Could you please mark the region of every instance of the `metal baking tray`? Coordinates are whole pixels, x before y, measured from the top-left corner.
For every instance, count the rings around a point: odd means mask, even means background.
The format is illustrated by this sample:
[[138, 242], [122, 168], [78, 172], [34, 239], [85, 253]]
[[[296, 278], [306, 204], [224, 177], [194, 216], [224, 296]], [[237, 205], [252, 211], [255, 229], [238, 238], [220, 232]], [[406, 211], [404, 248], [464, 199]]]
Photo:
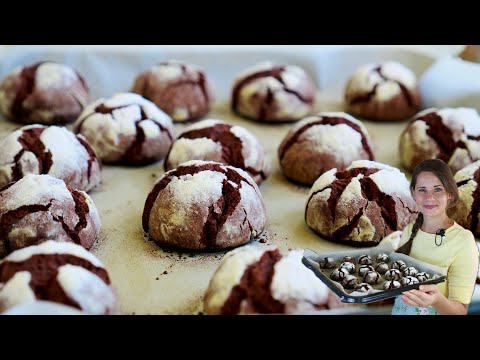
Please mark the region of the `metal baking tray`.
[[[362, 255], [365, 254], [373, 257], [384, 251], [382, 249], [378, 249], [346, 251], [342, 251], [334, 253], [324, 253], [318, 254], [309, 249], [305, 249], [302, 263], [308, 268], [314, 272], [317, 277], [331, 289], [334, 293], [338, 295], [342, 302], [360, 304], [366, 304], [395, 297], [406, 291], [413, 289], [418, 289], [420, 285], [437, 284], [446, 281], [446, 276], [440, 272], [431, 265], [403, 254], [394, 253], [394, 252], [387, 253], [392, 261], [401, 259], [409, 266], [413, 266], [432, 275], [431, 279], [420, 283], [404, 286], [396, 289], [380, 290], [375, 288], [364, 295], [352, 295], [346, 292], [341, 284], [332, 280], [328, 277], [327, 272], [321, 270], [317, 260], [328, 256], [333, 258], [337, 261], [347, 255], [357, 257], [360, 255], [353, 255], [360, 251]], [[328, 269], [329, 273], [333, 269]]]

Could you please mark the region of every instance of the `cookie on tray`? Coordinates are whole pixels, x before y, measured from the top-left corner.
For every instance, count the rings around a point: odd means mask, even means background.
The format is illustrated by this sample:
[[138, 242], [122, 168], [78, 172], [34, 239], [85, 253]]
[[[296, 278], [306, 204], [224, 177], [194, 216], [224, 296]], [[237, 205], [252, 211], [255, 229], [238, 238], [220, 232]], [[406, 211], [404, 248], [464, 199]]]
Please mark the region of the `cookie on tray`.
[[298, 314], [310, 311], [318, 310], [337, 309], [345, 306], [335, 294], [310, 270], [302, 264], [303, 250], [293, 250], [283, 255], [278, 248], [249, 245], [228, 252], [211, 278], [204, 297], [204, 309], [207, 314], [224, 315], [247, 314]]
[[65, 181], [68, 186], [78, 190], [89, 191], [95, 188], [100, 182], [101, 162], [88, 142], [83, 136], [74, 134], [65, 128], [56, 126], [27, 125], [11, 133], [0, 141], [0, 189], [11, 182], [19, 180], [27, 174], [47, 174]]
[[263, 122], [289, 122], [299, 120], [312, 112], [314, 106], [316, 86], [308, 74], [301, 67], [294, 65], [280, 65], [267, 61], [256, 64], [240, 73], [236, 78], [232, 87], [231, 103], [232, 110], [240, 115], [253, 120]]
[[331, 170], [323, 174], [314, 184], [310, 191], [305, 210], [305, 221], [312, 230], [323, 238], [355, 246], [375, 246], [388, 235], [398, 230], [403, 230], [405, 226], [415, 219], [417, 215], [415, 203], [411, 196], [408, 182], [404, 174], [397, 169], [381, 163], [363, 160], [353, 162], [345, 171]]
[[302, 184], [311, 185], [325, 172], [334, 168], [342, 172], [355, 160], [375, 160], [371, 138], [367, 130], [362, 123], [346, 113], [340, 112], [325, 112], [306, 118], [294, 125], [283, 140], [278, 149], [279, 162], [283, 173], [287, 178]]
[[0, 261], [0, 312], [18, 305], [31, 303], [40, 300], [63, 304], [80, 310], [85, 313], [99, 315], [114, 314], [117, 309], [116, 295], [111, 285], [108, 273], [103, 264], [92, 254], [79, 245], [68, 243], [61, 243], [54, 241], [48, 241], [38, 245], [30, 246], [16, 251]]
[[157, 107], [156, 105], [137, 94], [129, 93], [118, 93], [107, 99], [100, 99], [87, 106], [74, 124], [74, 131], [78, 134], [82, 134], [90, 143], [104, 163], [117, 164], [124, 164], [134, 166], [146, 165], [163, 159], [167, 153], [174, 139], [174, 130], [171, 118]]
[[396, 121], [405, 119], [414, 115], [420, 109], [420, 95], [415, 74], [408, 68], [400, 63], [392, 61], [388, 61], [383, 63], [371, 63], [359, 67], [348, 81], [345, 92], [345, 97], [347, 112], [351, 113], [361, 118], [379, 121]]
[[261, 194], [257, 185], [247, 173], [241, 169], [215, 162], [193, 160], [182, 164], [175, 169], [164, 174], [161, 178], [157, 180], [146, 201], [142, 218], [144, 230], [159, 246], [193, 250], [208, 250], [229, 248], [242, 245], [257, 237], [263, 232], [266, 222], [266, 209]]
[[423, 111], [414, 116], [402, 133], [399, 142], [399, 152], [402, 165], [410, 172], [423, 160], [437, 158], [442, 160], [449, 165], [453, 173], [480, 159], [480, 117], [476, 109], [470, 108], [444, 108], [440, 109], [432, 108]]
[[260, 142], [254, 135], [242, 126], [235, 125], [231, 125], [219, 120], [208, 119], [190, 126], [183, 131], [177, 138], [172, 145], [165, 159], [165, 170], [168, 171], [177, 167], [182, 163], [191, 160], [197, 160], [214, 161], [240, 168], [249, 173], [255, 181], [259, 184], [267, 178], [270, 172], [270, 163]]
[[0, 190], [0, 258], [1, 258], [18, 249], [46, 241], [51, 240], [62, 242], [71, 242], [84, 246], [88, 251], [97, 238], [100, 230], [100, 218], [96, 207], [87, 193], [67, 187], [63, 181], [48, 175], [36, 175], [30, 174], [15, 182], [10, 184]]
[[206, 115], [209, 111], [214, 102], [213, 87], [208, 78], [204, 70], [196, 65], [180, 61], [172, 60], [163, 62], [153, 66], [136, 77], [132, 88], [132, 92], [137, 93], [156, 104], [162, 110], [172, 117], [175, 122], [183, 122], [196, 120]]
[[46, 124], [55, 124], [59, 125], [71, 122], [76, 119], [88, 102], [89, 96], [89, 90], [83, 77], [74, 69], [67, 65], [47, 61], [25, 66], [18, 66], [0, 83], [0, 108], [7, 118], [20, 123], [33, 124], [39, 123]]

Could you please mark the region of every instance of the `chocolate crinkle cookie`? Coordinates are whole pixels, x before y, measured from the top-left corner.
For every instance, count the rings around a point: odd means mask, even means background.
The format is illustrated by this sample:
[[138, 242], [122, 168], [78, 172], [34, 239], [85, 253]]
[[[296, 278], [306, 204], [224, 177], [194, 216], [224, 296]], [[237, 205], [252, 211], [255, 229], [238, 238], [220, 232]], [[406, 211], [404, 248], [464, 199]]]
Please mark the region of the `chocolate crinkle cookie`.
[[221, 249], [234, 247], [245, 244], [252, 238], [258, 237], [263, 231], [266, 223], [266, 209], [258, 187], [251, 177], [241, 169], [214, 162], [209, 162], [194, 160], [182, 164], [175, 169], [164, 174], [155, 184], [146, 201], [143, 213], [143, 229], [159, 246], [195, 250]]
[[103, 264], [92, 254], [80, 246], [69, 243], [61, 243], [54, 241], [48, 241], [38, 245], [30, 246], [16, 251], [0, 261], [0, 311], [22, 304], [31, 303], [37, 300], [41, 300], [64, 304], [79, 309], [86, 314], [104, 315], [116, 313], [117, 309], [116, 295], [111, 285], [108, 273]]
[[75, 135], [64, 127], [36, 125], [30, 125], [21, 128], [8, 135], [0, 141], [0, 188], [11, 182], [16, 181], [28, 174], [46, 174], [64, 180], [66, 184], [75, 189], [85, 191], [90, 191], [100, 183], [101, 162], [88, 142], [82, 135]]
[[36, 175], [30, 174], [15, 182], [10, 184], [0, 190], [0, 259], [15, 250], [49, 240], [53, 240], [61, 242], [71, 242], [84, 246], [88, 251], [97, 238], [100, 230], [100, 220], [98, 212], [90, 197], [85, 192], [73, 189], [65, 185], [64, 181], [48, 175]]
[[203, 69], [195, 65], [173, 60], [160, 63], [152, 67], [138, 76], [135, 80], [132, 88], [132, 92], [137, 93], [156, 104], [161, 109], [171, 116], [175, 122], [192, 121], [204, 116], [209, 112], [214, 100], [214, 90]]
[[452, 208], [448, 209], [449, 216], [456, 222], [463, 227], [470, 230], [476, 237], [480, 237], [480, 185], [480, 160], [479, 160], [458, 171], [454, 176], [458, 188], [459, 196], [459, 202]]
[[362, 123], [346, 113], [341, 112], [331, 113], [326, 112], [305, 118], [294, 126], [283, 140], [278, 149], [278, 155], [281, 168], [286, 177], [296, 182], [309, 185], [313, 184], [323, 173], [334, 168], [342, 172], [355, 160], [374, 160], [373, 146], [367, 130]]
[[157, 107], [156, 105], [137, 94], [129, 93], [119, 93], [108, 99], [100, 99], [86, 107], [75, 123], [74, 131], [85, 136], [104, 163], [124, 164], [135, 166], [146, 165], [164, 158], [174, 139], [174, 130], [171, 118]]
[[284, 255], [275, 247], [261, 247], [253, 245], [248, 245], [228, 252], [211, 278], [204, 297], [204, 309], [207, 314], [216, 315], [255, 314], [297, 314], [310, 311], [342, 308], [346, 306], [340, 300], [328, 287], [307, 268], [302, 264], [303, 250], [293, 250]]
[[439, 109], [431, 108], [418, 113], [409, 123], [401, 135], [399, 143], [399, 149], [402, 165], [411, 172], [422, 160], [439, 158], [449, 165], [453, 173], [480, 159], [480, 116], [474, 108], [447, 108]]
[[240, 168], [249, 173], [255, 181], [259, 184], [265, 180], [270, 172], [270, 163], [266, 157], [264, 149], [262, 145], [256, 137], [246, 129], [240, 126], [228, 124], [219, 120], [208, 119], [188, 127], [180, 134], [174, 142], [169, 151], [165, 161], [165, 170], [168, 171], [177, 167], [182, 163], [191, 160], [199, 160], [214, 161]]
[[237, 76], [232, 87], [231, 104], [233, 111], [243, 116], [257, 121], [270, 122], [284, 122], [297, 121], [312, 112], [314, 104], [316, 87], [313, 81], [302, 68], [294, 65], [277, 65], [267, 61], [255, 65], [245, 70]]
[[326, 239], [355, 246], [375, 246], [388, 235], [403, 228], [417, 217], [416, 205], [411, 196], [408, 182], [404, 174], [397, 169], [381, 163], [363, 160], [353, 162], [345, 171], [331, 170], [320, 176], [311, 189], [307, 201], [305, 213], [305, 220], [308, 226], [315, 232]]
[[49, 124], [65, 124], [75, 120], [89, 101], [89, 90], [84, 79], [77, 71], [66, 65], [52, 62], [40, 62], [32, 65], [16, 67], [3, 81], [0, 86], [0, 108], [6, 117], [17, 122], [32, 124], [36, 123]]
[[346, 87], [345, 98], [347, 111], [360, 117], [372, 120], [383, 121], [393, 121], [402, 120], [412, 116], [419, 110], [420, 104], [420, 95], [415, 74], [407, 67], [397, 62], [390, 61], [383, 63], [373, 63], [364, 65], [358, 68], [348, 82]]

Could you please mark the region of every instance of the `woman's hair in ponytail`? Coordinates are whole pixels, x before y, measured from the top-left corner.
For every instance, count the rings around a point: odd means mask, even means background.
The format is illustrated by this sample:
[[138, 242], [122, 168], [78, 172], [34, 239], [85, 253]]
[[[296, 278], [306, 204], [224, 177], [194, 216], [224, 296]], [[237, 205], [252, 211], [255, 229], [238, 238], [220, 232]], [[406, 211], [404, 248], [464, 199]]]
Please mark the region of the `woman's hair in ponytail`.
[[423, 223], [423, 214], [419, 213], [417, 218], [413, 226], [411, 235], [408, 241], [402, 246], [398, 249], [395, 251], [398, 253], [402, 253], [406, 255], [409, 255], [412, 246], [413, 240], [415, 237], [418, 231], [421, 227]]

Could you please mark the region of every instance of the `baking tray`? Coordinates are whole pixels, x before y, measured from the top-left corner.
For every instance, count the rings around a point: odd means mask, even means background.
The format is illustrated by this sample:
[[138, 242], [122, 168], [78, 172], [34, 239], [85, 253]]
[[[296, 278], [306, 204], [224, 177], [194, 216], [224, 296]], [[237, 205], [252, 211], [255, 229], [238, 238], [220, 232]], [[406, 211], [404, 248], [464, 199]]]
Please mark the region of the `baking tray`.
[[[314, 272], [316, 276], [330, 288], [334, 293], [338, 295], [342, 302], [360, 304], [365, 304], [379, 301], [395, 297], [406, 291], [413, 289], [418, 289], [420, 285], [437, 284], [446, 281], [445, 271], [441, 269], [403, 254], [399, 254], [394, 252], [387, 252], [381, 247], [358, 250], [323, 253], [318, 254], [309, 249], [305, 249], [302, 263], [308, 268]], [[417, 270], [427, 272], [433, 277], [426, 281], [420, 283], [404, 286], [396, 289], [382, 290], [374, 289], [381, 286], [377, 285], [365, 295], [351, 295], [356, 292], [347, 293], [341, 284], [330, 279], [327, 274], [334, 269], [330, 269], [323, 271], [318, 264], [318, 260], [327, 256], [336, 259], [337, 265], [344, 256], [352, 256], [357, 257], [361, 255], [369, 255], [374, 259], [379, 253], [387, 253], [390, 258], [390, 263], [397, 260], [403, 260], [409, 266], [414, 266]], [[374, 260], [373, 268], [377, 262]]]
[[[83, 74], [91, 90], [91, 99], [110, 97], [113, 93], [129, 90], [136, 75], [157, 63], [169, 59], [183, 60], [203, 67], [214, 85], [216, 101], [208, 117], [220, 119], [246, 128], [260, 139], [272, 164], [272, 174], [260, 187], [267, 211], [267, 227], [261, 238], [265, 244], [253, 239], [252, 243], [258, 246], [275, 245], [283, 251], [296, 248], [313, 250], [318, 253], [353, 249], [349, 246], [324, 240], [309, 229], [304, 220], [304, 211], [309, 189], [291, 183], [284, 178], [280, 170], [277, 157], [278, 146], [293, 124], [270, 125], [253, 122], [231, 113], [229, 97], [234, 77], [241, 71], [257, 62], [268, 60], [284, 64], [295, 64], [304, 68], [318, 85], [315, 111], [343, 111], [343, 92], [346, 81], [357, 66], [373, 61], [397, 60], [408, 66], [419, 76], [437, 60], [425, 46], [386, 47], [382, 46], [123, 46], [34, 46], [5, 46], [0, 52], [0, 75], [1, 79], [16, 66], [46, 60], [62, 62], [74, 67]], [[101, 185], [90, 194], [98, 209], [102, 224], [99, 238], [91, 250], [105, 265], [118, 296], [120, 314], [198, 314], [203, 312], [203, 296], [210, 280], [226, 251], [206, 253], [168, 251], [159, 247], [144, 235], [141, 224], [141, 218], [146, 197], [157, 178], [164, 174], [163, 163], [159, 162], [149, 166], [141, 167], [103, 166]], [[385, 123], [363, 121], [372, 138], [377, 161], [400, 167], [397, 146], [399, 137], [407, 122]], [[0, 118], [0, 138], [22, 126]], [[176, 133], [182, 131], [186, 125], [175, 124]]]

